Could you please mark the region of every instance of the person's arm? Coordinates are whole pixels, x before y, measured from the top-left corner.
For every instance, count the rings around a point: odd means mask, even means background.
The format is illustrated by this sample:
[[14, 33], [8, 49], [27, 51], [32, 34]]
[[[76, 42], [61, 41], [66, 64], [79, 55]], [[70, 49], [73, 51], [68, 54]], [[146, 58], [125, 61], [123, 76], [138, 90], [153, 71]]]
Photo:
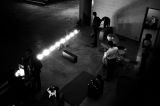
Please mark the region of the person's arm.
[[106, 52], [104, 52], [104, 56], [102, 58], [102, 63], [105, 64], [106, 54]]
[[108, 53], [108, 49], [104, 54], [104, 56], [102, 57], [106, 58], [108, 57], [106, 56], [110, 55]]

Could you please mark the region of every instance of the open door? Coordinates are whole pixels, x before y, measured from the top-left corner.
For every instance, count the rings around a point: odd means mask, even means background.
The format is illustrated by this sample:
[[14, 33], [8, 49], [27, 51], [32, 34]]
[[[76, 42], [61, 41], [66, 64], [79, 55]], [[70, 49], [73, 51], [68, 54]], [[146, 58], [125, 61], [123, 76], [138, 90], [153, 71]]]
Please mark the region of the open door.
[[148, 33], [152, 35], [151, 41], [152, 39], [152, 46], [155, 47], [155, 43], [158, 35], [159, 35], [160, 23], [160, 9], [150, 8], [149, 7], [146, 9], [146, 13], [145, 15], [143, 24], [141, 32], [140, 38], [139, 40], [140, 44], [137, 57], [141, 58], [142, 48], [142, 42], [144, 38], [147, 33]]
[[146, 15], [144, 19], [143, 25], [141, 33], [140, 40], [139, 40], [141, 44], [143, 39], [144, 39], [145, 35], [145, 34], [149, 33], [152, 34], [152, 42], [153, 44], [152, 45], [156, 44], [155, 43], [155, 41], [157, 37], [159, 31], [160, 23], [160, 10], [158, 9], [151, 8], [147, 8]]

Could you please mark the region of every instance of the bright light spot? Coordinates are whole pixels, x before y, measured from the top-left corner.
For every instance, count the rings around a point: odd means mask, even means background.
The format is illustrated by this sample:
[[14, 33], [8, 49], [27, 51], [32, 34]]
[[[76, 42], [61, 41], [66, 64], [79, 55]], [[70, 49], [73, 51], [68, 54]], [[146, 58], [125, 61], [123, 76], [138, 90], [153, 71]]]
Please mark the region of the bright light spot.
[[61, 44], [63, 44], [69, 40], [77, 34], [79, 33], [79, 30], [75, 29], [75, 30], [70, 33], [70, 34], [65, 36], [65, 37], [61, 39], [53, 45], [48, 49], [43, 50], [43, 52], [42, 53], [37, 55], [37, 59], [40, 60], [41, 60], [46, 56], [47, 56], [53, 51], [57, 48], [61, 46]]
[[60, 46], [60, 42], [56, 42], [55, 45], [56, 48]]
[[20, 76], [24, 76], [24, 69], [19, 69]]
[[16, 78], [17, 77], [21, 76], [22, 77], [25, 75], [24, 68], [22, 65], [19, 65], [18, 69], [19, 68], [15, 73]]
[[92, 7], [94, 4], [94, 0], [92, 0]]
[[108, 41], [111, 41], [112, 39], [112, 37], [108, 36], [107, 37]]
[[52, 51], [56, 49], [56, 47], [54, 45], [50, 47], [49, 50]]
[[38, 60], [42, 60], [43, 59], [43, 55], [42, 54], [38, 54], [37, 57]]
[[75, 34], [72, 32], [70, 33], [70, 37], [74, 37]]
[[15, 74], [16, 78], [17, 77], [19, 76], [19, 72], [17, 71]]
[[68, 35], [64, 38], [67, 40], [69, 40], [71, 38], [70, 35]]
[[76, 31], [75, 29], [73, 33], [75, 34], [78, 34], [79, 31], [76, 29]]
[[55, 89], [53, 87], [50, 91], [50, 88], [48, 88], [47, 91], [49, 94], [49, 98], [53, 96], [56, 97], [56, 93], [57, 94]]
[[62, 38], [60, 41], [61, 44], [64, 44], [66, 40], [64, 39], [66, 38]]
[[50, 54], [50, 50], [46, 49], [42, 51], [44, 52], [42, 53], [44, 56], [48, 56]]

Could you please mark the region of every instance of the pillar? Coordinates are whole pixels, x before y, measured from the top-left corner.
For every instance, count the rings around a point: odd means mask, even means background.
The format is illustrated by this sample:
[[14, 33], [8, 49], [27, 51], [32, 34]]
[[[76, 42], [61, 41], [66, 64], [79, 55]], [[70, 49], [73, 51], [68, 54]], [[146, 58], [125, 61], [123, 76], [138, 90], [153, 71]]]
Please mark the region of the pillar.
[[81, 25], [90, 26], [91, 22], [91, 12], [92, 4], [92, 0], [80, 0], [79, 9], [79, 17]]

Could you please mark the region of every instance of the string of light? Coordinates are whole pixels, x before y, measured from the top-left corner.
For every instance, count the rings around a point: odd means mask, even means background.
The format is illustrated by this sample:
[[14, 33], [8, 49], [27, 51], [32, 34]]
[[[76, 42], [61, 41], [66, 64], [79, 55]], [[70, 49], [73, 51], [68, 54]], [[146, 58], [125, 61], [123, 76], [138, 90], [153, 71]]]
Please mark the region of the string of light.
[[53, 45], [52, 45], [48, 48], [43, 50], [41, 53], [37, 54], [37, 59], [40, 60], [44, 59], [44, 57], [49, 56], [51, 53], [52, 52], [56, 49], [58, 48], [63, 44], [64, 44], [69, 40], [79, 33], [79, 30], [76, 29], [74, 30], [67, 35], [63, 38], [62, 38]]

